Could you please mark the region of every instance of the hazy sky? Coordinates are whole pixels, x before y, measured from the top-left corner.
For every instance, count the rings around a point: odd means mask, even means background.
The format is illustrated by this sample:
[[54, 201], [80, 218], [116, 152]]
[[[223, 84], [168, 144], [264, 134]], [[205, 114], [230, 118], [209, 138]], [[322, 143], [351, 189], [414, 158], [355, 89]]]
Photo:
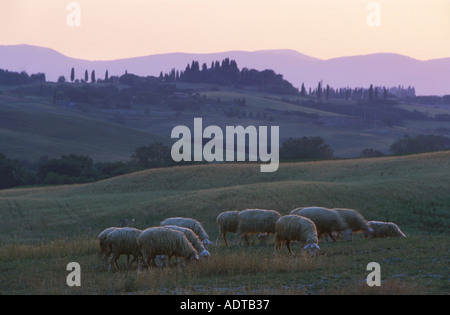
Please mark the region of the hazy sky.
[[[378, 1], [352, 0], [76, 0], [0, 0], [0, 45], [27, 44], [52, 48], [70, 57], [94, 60], [107, 60], [160, 53], [177, 52], [203, 53], [234, 50], [293, 49], [314, 57], [325, 59], [336, 57], [381, 52], [399, 53], [421, 60], [450, 57], [450, 0], [382, 0]], [[76, 5], [68, 7], [72, 1]]]

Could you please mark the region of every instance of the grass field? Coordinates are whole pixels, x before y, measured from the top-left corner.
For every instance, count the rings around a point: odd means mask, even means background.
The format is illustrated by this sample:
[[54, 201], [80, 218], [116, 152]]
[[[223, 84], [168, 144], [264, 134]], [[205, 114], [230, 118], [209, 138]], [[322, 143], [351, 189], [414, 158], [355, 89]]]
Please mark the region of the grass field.
[[[276, 173], [259, 173], [259, 164], [219, 164], [156, 169], [134, 173], [90, 184], [0, 190], [0, 294], [117, 294], [128, 293], [151, 294], [339, 294], [449, 294], [449, 238], [448, 234], [450, 219], [450, 151], [408, 156], [312, 162], [282, 163]], [[357, 237], [353, 242], [322, 243], [319, 257], [290, 257], [284, 247], [275, 257], [273, 239], [269, 239], [269, 245], [256, 244], [250, 247], [212, 247], [210, 260], [180, 268], [153, 269], [138, 274], [135, 268], [108, 273], [103, 266], [96, 240], [97, 235], [106, 227], [118, 225], [121, 218], [135, 219], [134, 226], [141, 229], [159, 224], [162, 219], [171, 216], [187, 216], [199, 219], [214, 242], [217, 236], [216, 216], [223, 211], [235, 209], [258, 208], [275, 209], [284, 214], [297, 207], [313, 205], [358, 209], [368, 220], [395, 221], [409, 237], [405, 239], [381, 239], [365, 240]], [[82, 286], [70, 288], [66, 284], [66, 265], [73, 261], [80, 262], [82, 273]], [[382, 287], [368, 287], [365, 282], [368, 272], [365, 267], [372, 260], [381, 264]], [[294, 245], [295, 252], [299, 250], [299, 245]]]
[[[179, 125], [192, 126], [195, 117], [202, 117], [205, 125], [216, 125], [220, 127], [241, 125], [246, 126], [280, 126], [280, 144], [290, 137], [319, 136], [333, 148], [336, 157], [358, 157], [363, 149], [370, 148], [388, 153], [390, 145], [407, 134], [412, 137], [421, 134], [447, 134], [446, 122], [430, 120], [423, 121], [405, 120], [402, 125], [389, 127], [382, 122], [367, 118], [346, 115], [293, 104], [282, 95], [269, 94], [253, 89], [223, 87], [212, 89], [212, 85], [177, 83], [177, 87], [182, 91], [189, 90], [193, 95], [198, 93], [205, 104], [198, 108], [193, 108], [177, 111], [166, 105], [143, 103], [126, 104], [126, 109], [113, 107], [104, 108], [102, 104], [88, 104], [65, 101], [54, 103], [53, 97], [44, 97], [15, 92], [4, 86], [0, 86], [0, 152], [12, 159], [36, 161], [43, 157], [58, 158], [65, 154], [88, 155], [96, 161], [128, 161], [138, 147], [157, 142], [168, 144], [172, 143], [170, 136], [173, 128]], [[449, 113], [449, 109], [403, 104], [398, 106], [408, 110], [418, 110], [432, 115]], [[246, 98], [246, 105], [236, 109], [244, 113], [229, 118], [224, 112], [234, 108], [231, 104], [234, 100]], [[355, 100], [344, 101], [337, 98], [329, 101], [338, 105], [358, 106]], [[292, 101], [306, 100], [299, 96], [291, 96]], [[55, 88], [49, 84], [48, 88]]]

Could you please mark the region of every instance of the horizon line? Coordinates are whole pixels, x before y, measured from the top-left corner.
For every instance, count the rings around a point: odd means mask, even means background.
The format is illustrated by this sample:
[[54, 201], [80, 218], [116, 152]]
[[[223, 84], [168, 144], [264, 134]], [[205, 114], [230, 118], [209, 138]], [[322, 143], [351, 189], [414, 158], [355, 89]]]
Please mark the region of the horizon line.
[[124, 57], [113, 59], [87, 59], [68, 55], [56, 49], [50, 47], [33, 45], [31, 44], [23, 43], [21, 44], [12, 44], [8, 45], [0, 44], [0, 48], [1, 47], [27, 46], [31, 47], [51, 50], [64, 56], [64, 57], [74, 59], [92, 62], [110, 62], [131, 59], [146, 58], [144, 57], [175, 54], [198, 55], [207, 55], [231, 53], [239, 52], [246, 53], [269, 52], [283, 51], [286, 52], [293, 52], [318, 61], [328, 61], [336, 59], [345, 58], [365, 56], [376, 55], [396, 55], [406, 57], [418, 61], [424, 61], [422, 62], [445, 59], [449, 59], [450, 56], [446, 57], [435, 58], [429, 59], [420, 59], [403, 54], [394, 52], [376, 52], [364, 54], [346, 55], [339, 56], [327, 59], [318, 58], [304, 53], [295, 49], [289, 48], [258, 49], [256, 50], [245, 50], [235, 49], [222, 51], [212, 52], [183, 52], [179, 51], [160, 53], [151, 53], [144, 55]]

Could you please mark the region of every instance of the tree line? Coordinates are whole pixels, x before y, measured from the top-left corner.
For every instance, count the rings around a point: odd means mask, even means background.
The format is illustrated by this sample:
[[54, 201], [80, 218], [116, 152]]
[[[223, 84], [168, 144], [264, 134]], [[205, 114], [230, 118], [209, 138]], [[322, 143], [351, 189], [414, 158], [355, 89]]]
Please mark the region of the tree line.
[[[171, 156], [171, 147], [160, 143], [154, 143], [149, 145], [137, 148], [128, 162], [119, 161], [115, 162], [95, 162], [88, 156], [72, 154], [54, 158], [43, 157], [37, 162], [13, 160], [0, 153], [0, 189], [29, 185], [53, 185], [83, 183], [93, 182], [145, 169], [176, 166], [194, 163], [205, 163], [203, 162], [186, 162], [180, 163], [174, 162]], [[330, 145], [326, 144], [322, 137], [302, 137], [298, 138], [290, 138], [283, 142], [280, 148], [280, 161], [321, 160], [335, 158], [333, 150]], [[450, 150], [450, 139], [444, 136], [426, 135], [419, 135], [413, 138], [406, 135], [393, 143], [390, 148], [391, 154], [398, 155], [445, 150]], [[384, 156], [381, 151], [370, 149], [364, 149], [359, 157], [369, 157]]]
[[28, 75], [25, 71], [20, 72], [16, 72], [0, 69], [0, 85], [17, 85], [30, 84], [38, 82], [44, 82], [46, 81], [46, 77], [44, 73], [40, 73]]

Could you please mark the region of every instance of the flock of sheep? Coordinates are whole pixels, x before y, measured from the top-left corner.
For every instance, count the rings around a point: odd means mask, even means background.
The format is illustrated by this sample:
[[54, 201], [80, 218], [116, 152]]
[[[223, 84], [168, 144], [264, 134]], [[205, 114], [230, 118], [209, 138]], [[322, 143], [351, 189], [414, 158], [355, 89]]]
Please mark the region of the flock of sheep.
[[[365, 237], [406, 237], [396, 224], [389, 222], [371, 221], [367, 222], [361, 214], [355, 210], [347, 209], [331, 209], [320, 207], [306, 207], [292, 210], [289, 215], [282, 216], [278, 211], [273, 210], [251, 209], [240, 211], [227, 211], [219, 214], [216, 220], [219, 228], [219, 235], [216, 241], [218, 246], [220, 236], [228, 247], [226, 233], [236, 233], [234, 244], [244, 241], [249, 245], [249, 235], [256, 234], [260, 238], [266, 238], [273, 234], [275, 235], [275, 249], [280, 250], [284, 242], [290, 253], [294, 255], [290, 247], [292, 241], [300, 242], [306, 245], [302, 248], [313, 256], [320, 249], [318, 244], [321, 237], [326, 236], [336, 242], [336, 237], [341, 236], [347, 240], [351, 240], [353, 232], [363, 232]], [[203, 226], [197, 220], [190, 218], [174, 217], [162, 221], [159, 226], [148, 228], [144, 230], [128, 227], [112, 227], [104, 230], [98, 237], [99, 244], [104, 256], [104, 263], [111, 272], [113, 265], [118, 269], [117, 259], [122, 255], [127, 255], [127, 266], [131, 266], [137, 259], [139, 271], [145, 266], [163, 266], [169, 264], [171, 257], [183, 258], [185, 262], [196, 261], [201, 257], [210, 257], [207, 247], [212, 244]], [[134, 257], [130, 263], [130, 256]]]

